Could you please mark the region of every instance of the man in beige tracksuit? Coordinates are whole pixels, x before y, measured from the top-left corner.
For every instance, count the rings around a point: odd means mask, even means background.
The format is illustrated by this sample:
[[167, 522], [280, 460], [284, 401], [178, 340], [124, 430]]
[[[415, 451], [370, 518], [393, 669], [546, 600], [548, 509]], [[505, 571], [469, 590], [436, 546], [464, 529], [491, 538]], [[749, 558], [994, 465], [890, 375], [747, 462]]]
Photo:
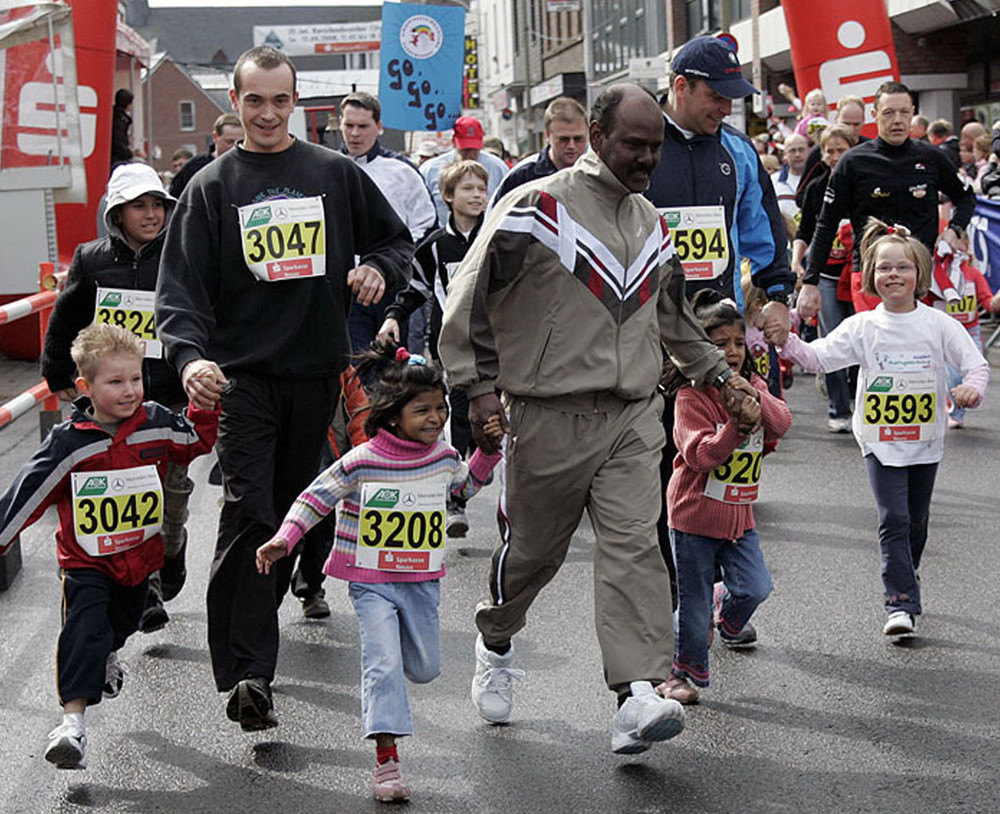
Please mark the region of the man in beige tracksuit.
[[684, 276], [663, 221], [642, 194], [659, 159], [664, 120], [652, 96], [635, 85], [616, 85], [601, 94], [590, 116], [591, 149], [573, 167], [522, 187], [496, 207], [450, 285], [439, 347], [452, 385], [467, 391], [474, 433], [490, 415], [504, 412], [496, 392], [503, 392], [509, 413], [502, 543], [493, 556], [490, 580], [491, 600], [477, 608], [477, 666], [472, 695], [482, 717], [495, 724], [510, 718], [511, 680], [523, 675], [512, 667], [511, 637], [524, 626], [526, 612], [539, 591], [558, 571], [585, 508], [596, 532], [595, 587], [596, 623], [607, 683], [619, 695], [620, 707], [613, 724], [612, 749], [635, 754], [683, 729], [683, 708], [653, 691], [668, 675], [673, 647], [668, 574], [658, 547], [655, 523], [660, 509], [658, 463], [664, 441], [661, 400], [656, 391], [662, 367], [661, 340], [674, 363], [698, 385], [719, 384], [737, 414], [749, 385], [729, 370], [721, 352], [710, 343], [684, 298]]

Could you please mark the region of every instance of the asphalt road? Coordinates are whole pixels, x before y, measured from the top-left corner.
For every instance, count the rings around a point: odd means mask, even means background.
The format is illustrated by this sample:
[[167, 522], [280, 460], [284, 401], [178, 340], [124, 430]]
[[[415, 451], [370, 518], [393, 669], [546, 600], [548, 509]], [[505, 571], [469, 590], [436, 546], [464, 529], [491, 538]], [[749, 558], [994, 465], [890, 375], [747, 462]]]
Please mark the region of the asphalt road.
[[[442, 605], [443, 675], [433, 683], [411, 688], [417, 736], [402, 743], [401, 757], [415, 793], [408, 809], [423, 812], [669, 812], [676, 814], [716, 812], [1000, 812], [1000, 608], [997, 597], [996, 439], [1000, 430], [1000, 393], [968, 416], [967, 429], [950, 433], [932, 508], [931, 535], [922, 571], [925, 606], [920, 637], [908, 646], [893, 645], [883, 637], [874, 504], [856, 445], [849, 436], [830, 436], [825, 429], [825, 405], [809, 377], [801, 376], [787, 395], [795, 417], [792, 431], [766, 463], [757, 523], [777, 589], [755, 616], [761, 645], [749, 654], [712, 649], [713, 685], [689, 711], [682, 735], [632, 759], [612, 755], [609, 742], [614, 700], [603, 684], [592, 622], [592, 533], [584, 520], [563, 569], [533, 607], [527, 629], [515, 639], [518, 665], [527, 671], [510, 727], [491, 728], [479, 720], [469, 701], [474, 605], [483, 594], [494, 532], [492, 491], [471, 501], [471, 534], [452, 548]], [[224, 698], [213, 689], [206, 647], [205, 589], [221, 489], [206, 484], [211, 458], [196, 462], [188, 586], [168, 607], [173, 621], [161, 632], [132, 637], [121, 653], [130, 670], [122, 695], [88, 711], [89, 769], [62, 773], [42, 760], [47, 731], [59, 721], [53, 666], [60, 600], [50, 515], [23, 536], [24, 570], [0, 602], [0, 812], [367, 812], [381, 809], [370, 797], [373, 747], [360, 739], [359, 654], [356, 624], [343, 584], [327, 582], [334, 615], [326, 621], [306, 621], [293, 599], [280, 610], [283, 640], [275, 693], [280, 728], [246, 735], [224, 717]], [[27, 416], [0, 433], [0, 474], [5, 485], [38, 444], [37, 421]], [[0, 384], [33, 371], [0, 364]]]

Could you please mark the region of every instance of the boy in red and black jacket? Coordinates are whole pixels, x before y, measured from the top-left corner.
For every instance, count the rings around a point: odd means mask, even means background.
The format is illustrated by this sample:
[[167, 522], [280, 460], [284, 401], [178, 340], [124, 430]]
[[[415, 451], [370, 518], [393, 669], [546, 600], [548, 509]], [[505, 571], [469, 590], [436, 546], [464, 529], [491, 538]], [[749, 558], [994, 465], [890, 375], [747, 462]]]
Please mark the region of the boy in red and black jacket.
[[116, 652], [138, 628], [145, 605], [149, 576], [164, 564], [162, 479], [170, 462], [184, 464], [213, 449], [218, 429], [218, 407], [210, 412], [189, 407], [185, 418], [154, 402], [143, 402], [143, 341], [117, 326], [99, 324], [83, 329], [72, 344], [72, 355], [80, 375], [75, 384], [83, 395], [74, 402], [71, 419], [56, 426], [0, 499], [0, 547], [4, 546], [55, 503], [58, 512], [57, 553], [63, 581], [63, 625], [57, 645], [57, 684], [64, 722], [50, 733], [45, 758], [59, 768], [80, 769], [85, 767], [84, 709], [119, 693], [125, 675]]

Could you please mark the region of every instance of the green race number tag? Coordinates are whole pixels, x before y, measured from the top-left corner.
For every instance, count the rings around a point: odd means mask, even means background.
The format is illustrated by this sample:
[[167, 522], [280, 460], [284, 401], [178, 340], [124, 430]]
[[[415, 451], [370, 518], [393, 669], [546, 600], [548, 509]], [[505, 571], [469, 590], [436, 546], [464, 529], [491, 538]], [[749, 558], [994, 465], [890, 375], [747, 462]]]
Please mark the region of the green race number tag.
[[98, 287], [96, 296], [94, 322], [96, 323], [116, 325], [139, 337], [144, 343], [144, 355], [148, 358], [163, 358], [162, 343], [157, 339], [154, 318], [154, 308], [155, 292], [149, 291]]
[[751, 503], [758, 498], [763, 450], [763, 430], [761, 429], [749, 436], [729, 457], [721, 466], [715, 468], [708, 476], [704, 492], [707, 497], [730, 504], [746, 504]]
[[908, 442], [933, 440], [936, 428], [936, 379], [933, 372], [869, 373], [865, 383], [863, 406], [862, 437], [864, 441], [875, 442], [899, 441]]
[[729, 249], [724, 206], [696, 206], [660, 210], [667, 224], [671, 240], [684, 269], [686, 279], [695, 280], [715, 279], [723, 273], [729, 264]]
[[364, 483], [362, 488], [356, 561], [357, 566], [379, 570], [401, 572], [432, 572], [441, 569], [445, 550], [445, 499], [447, 484], [443, 479], [396, 483]]
[[267, 282], [325, 276], [326, 246], [324, 213], [321, 196], [305, 198], [276, 199], [243, 206], [238, 209], [244, 259], [251, 272], [259, 279]]
[[144, 466], [121, 470], [78, 472], [71, 473], [74, 530], [77, 543], [91, 556], [108, 556], [137, 546], [159, 533], [162, 523], [163, 495], [156, 466]]

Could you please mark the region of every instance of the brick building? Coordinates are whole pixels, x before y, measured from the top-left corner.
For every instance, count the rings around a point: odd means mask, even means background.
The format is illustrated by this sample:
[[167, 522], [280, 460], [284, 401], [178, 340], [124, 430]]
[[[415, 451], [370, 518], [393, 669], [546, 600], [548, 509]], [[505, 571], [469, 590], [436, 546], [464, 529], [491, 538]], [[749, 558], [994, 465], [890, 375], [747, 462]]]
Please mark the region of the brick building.
[[172, 153], [183, 146], [195, 154], [206, 151], [211, 143], [211, 134], [215, 120], [221, 113], [231, 111], [214, 100], [182, 67], [163, 54], [157, 54], [145, 81], [150, 84], [148, 97], [155, 101], [151, 107], [152, 141], [151, 162], [158, 171], [170, 170]]

